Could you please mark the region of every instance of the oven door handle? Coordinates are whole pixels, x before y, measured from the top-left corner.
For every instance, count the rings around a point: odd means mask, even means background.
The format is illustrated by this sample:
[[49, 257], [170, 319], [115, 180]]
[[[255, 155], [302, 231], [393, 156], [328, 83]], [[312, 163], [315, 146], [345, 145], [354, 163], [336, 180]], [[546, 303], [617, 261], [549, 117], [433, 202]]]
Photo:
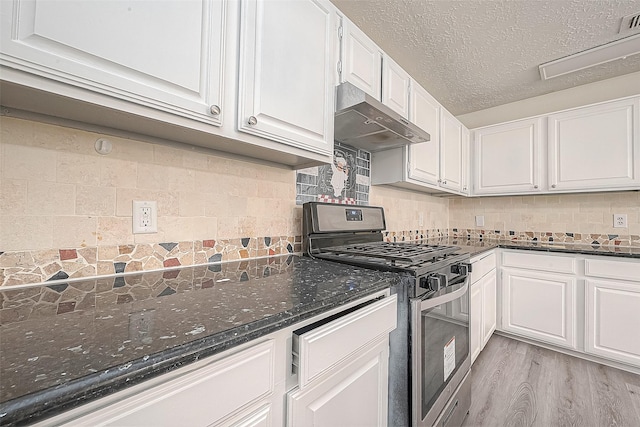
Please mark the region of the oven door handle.
[[447, 303], [459, 298], [465, 294], [468, 290], [469, 282], [470, 279], [468, 275], [464, 282], [464, 286], [457, 290], [453, 292], [440, 296], [434, 298], [426, 299], [422, 301], [420, 307], [421, 311], [427, 310], [435, 307], [439, 305]]

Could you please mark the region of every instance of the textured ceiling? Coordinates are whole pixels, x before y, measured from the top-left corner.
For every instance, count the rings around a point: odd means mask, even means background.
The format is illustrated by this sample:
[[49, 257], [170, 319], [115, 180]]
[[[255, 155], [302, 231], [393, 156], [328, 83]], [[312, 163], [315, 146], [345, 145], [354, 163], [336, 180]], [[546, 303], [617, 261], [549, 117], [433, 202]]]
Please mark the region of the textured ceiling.
[[331, 0], [335, 5], [454, 115], [458, 115], [609, 78], [640, 70], [640, 55], [634, 55], [627, 58], [545, 81], [540, 78], [537, 65], [628, 36], [618, 34], [622, 16], [640, 11], [640, 0], [466, 0], [462, 1], [438, 0]]

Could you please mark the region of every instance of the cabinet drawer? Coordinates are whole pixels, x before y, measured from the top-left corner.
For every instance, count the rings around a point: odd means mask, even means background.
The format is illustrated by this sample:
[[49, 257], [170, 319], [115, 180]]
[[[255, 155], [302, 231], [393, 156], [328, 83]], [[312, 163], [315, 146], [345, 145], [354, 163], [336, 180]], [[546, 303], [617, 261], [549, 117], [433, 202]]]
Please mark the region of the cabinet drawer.
[[640, 282], [640, 260], [623, 260], [585, 259], [585, 276], [599, 277]]
[[[174, 426], [179, 425], [200, 426], [215, 425], [235, 413], [239, 409], [256, 402], [273, 392], [274, 386], [274, 372], [275, 342], [270, 340], [220, 360], [116, 403], [69, 423], [68, 426], [111, 426], [133, 425], [138, 426]], [[202, 402], [203, 397], [214, 404], [201, 407], [194, 402]], [[189, 410], [180, 410], [180, 408], [189, 408]]]
[[572, 257], [567, 257], [556, 255], [545, 255], [533, 253], [528, 251], [517, 252], [513, 251], [502, 252], [502, 266], [528, 269], [571, 274], [576, 274], [576, 260]]
[[293, 342], [294, 364], [297, 364], [299, 377], [298, 383], [301, 390], [319, 376], [369, 343], [387, 334], [396, 328], [397, 322], [397, 295], [392, 295], [388, 297], [357, 309], [324, 324], [319, 322], [293, 332]]
[[479, 280], [492, 270], [496, 269], [496, 260], [495, 249], [491, 253], [483, 258], [478, 259], [477, 261], [472, 258], [472, 262], [471, 283], [473, 284]]

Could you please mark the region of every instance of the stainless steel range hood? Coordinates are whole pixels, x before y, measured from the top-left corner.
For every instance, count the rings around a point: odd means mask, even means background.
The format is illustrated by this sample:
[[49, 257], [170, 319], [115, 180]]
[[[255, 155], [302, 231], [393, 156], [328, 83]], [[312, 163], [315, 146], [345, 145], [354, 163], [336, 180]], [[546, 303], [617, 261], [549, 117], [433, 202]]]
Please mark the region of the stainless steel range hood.
[[334, 141], [347, 144], [373, 152], [404, 146], [410, 144], [430, 141], [430, 135], [398, 114], [394, 111], [352, 84], [346, 82], [337, 87]]

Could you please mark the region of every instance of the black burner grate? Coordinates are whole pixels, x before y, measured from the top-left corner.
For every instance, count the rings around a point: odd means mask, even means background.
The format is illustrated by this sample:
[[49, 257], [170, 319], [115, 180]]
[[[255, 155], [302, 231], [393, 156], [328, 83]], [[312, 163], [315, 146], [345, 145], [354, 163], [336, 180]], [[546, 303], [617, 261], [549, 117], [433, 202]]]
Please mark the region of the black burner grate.
[[355, 256], [383, 260], [391, 261], [392, 263], [396, 261], [411, 263], [419, 263], [442, 257], [448, 254], [458, 251], [461, 248], [453, 246], [442, 246], [421, 244], [406, 242], [375, 242], [369, 243], [347, 245], [321, 248], [323, 253], [331, 253], [336, 255]]

